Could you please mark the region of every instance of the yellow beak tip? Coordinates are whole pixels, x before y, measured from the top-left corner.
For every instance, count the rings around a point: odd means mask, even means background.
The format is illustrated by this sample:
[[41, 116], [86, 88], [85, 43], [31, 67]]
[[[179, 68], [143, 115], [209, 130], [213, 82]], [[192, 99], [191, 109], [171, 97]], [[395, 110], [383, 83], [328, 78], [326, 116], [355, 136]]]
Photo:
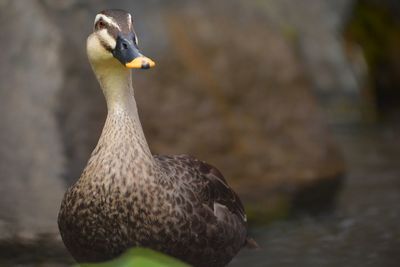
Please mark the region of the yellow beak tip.
[[152, 60], [146, 57], [141, 56], [143, 57], [138, 57], [133, 60], [132, 61], [125, 64], [126, 67], [128, 68], [143, 69], [147, 69], [151, 68], [155, 66], [155, 62]]

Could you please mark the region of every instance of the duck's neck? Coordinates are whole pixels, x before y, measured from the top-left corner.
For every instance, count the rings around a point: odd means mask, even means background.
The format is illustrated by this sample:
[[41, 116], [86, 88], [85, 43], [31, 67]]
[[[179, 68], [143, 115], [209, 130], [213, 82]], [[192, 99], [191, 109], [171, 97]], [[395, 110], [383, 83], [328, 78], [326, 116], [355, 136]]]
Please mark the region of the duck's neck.
[[[91, 157], [99, 157], [108, 161], [112, 161], [117, 166], [122, 162], [126, 162], [134, 171], [139, 176], [144, 174], [149, 171], [148, 169], [152, 167], [153, 159], [142, 129], [134, 96], [134, 92], [132, 85], [131, 71], [120, 64], [120, 63], [112, 63], [100, 65], [91, 64], [102, 89], [107, 102], [108, 114], [102, 133], [97, 146]], [[128, 166], [118, 166], [122, 168]]]
[[106, 64], [92, 64], [92, 66], [107, 102], [108, 115], [128, 115], [137, 119], [138, 115], [136, 103], [134, 97], [134, 92], [132, 86], [132, 82], [131, 73], [130, 69], [126, 68], [120, 64], [114, 62], [110, 62]]

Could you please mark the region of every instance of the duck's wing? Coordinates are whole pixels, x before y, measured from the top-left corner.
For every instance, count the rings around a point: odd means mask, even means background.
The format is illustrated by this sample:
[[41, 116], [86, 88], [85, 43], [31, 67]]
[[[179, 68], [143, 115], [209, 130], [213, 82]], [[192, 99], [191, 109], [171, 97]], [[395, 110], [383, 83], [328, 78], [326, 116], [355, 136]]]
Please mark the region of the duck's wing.
[[227, 183], [225, 179], [219, 170], [213, 166], [205, 162], [188, 155], [168, 156], [156, 155], [155, 158], [162, 163], [180, 179], [184, 181], [190, 180], [190, 189], [203, 204], [208, 206], [213, 211], [217, 218], [223, 219], [224, 213], [226, 209], [239, 218], [244, 225], [247, 220], [243, 205], [238, 196]]

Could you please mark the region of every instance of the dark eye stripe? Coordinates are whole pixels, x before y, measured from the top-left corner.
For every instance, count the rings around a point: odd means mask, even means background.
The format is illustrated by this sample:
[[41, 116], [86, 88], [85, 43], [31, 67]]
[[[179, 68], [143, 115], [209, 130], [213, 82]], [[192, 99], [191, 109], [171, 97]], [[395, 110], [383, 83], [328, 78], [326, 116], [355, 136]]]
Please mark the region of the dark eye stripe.
[[110, 35], [116, 39], [118, 35], [119, 31], [120, 33], [119, 29], [112, 25], [108, 25], [107, 30]]
[[98, 19], [100, 20], [96, 22], [95, 26], [95, 30], [107, 29], [110, 30], [110, 29], [114, 31], [119, 31], [119, 30], [115, 25], [111, 24], [110, 24], [102, 19]]
[[95, 27], [95, 31], [99, 31], [105, 29], [107, 30], [108, 34], [115, 38], [116, 39], [118, 35], [119, 31], [120, 32], [118, 28], [113, 25], [107, 24], [107, 23], [103, 21], [104, 26], [101, 27], [99, 24], [101, 21], [100, 19], [99, 22], [96, 23]]
[[99, 38], [100, 43], [107, 51], [112, 52], [113, 48], [112, 50], [112, 47], [109, 46], [108, 43], [106, 43], [103, 39]]

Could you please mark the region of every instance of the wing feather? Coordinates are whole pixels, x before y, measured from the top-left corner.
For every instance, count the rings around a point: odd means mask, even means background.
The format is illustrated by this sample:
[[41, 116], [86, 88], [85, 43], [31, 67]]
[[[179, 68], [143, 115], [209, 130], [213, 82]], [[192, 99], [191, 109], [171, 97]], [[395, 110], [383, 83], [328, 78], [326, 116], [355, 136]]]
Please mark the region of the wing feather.
[[214, 204], [217, 203], [226, 207], [232, 213], [236, 215], [244, 222], [246, 222], [246, 214], [242, 203], [238, 196], [228, 184], [219, 170], [213, 166], [203, 161], [198, 160], [190, 155], [166, 156], [156, 155], [155, 158], [162, 162], [168, 162], [165, 164], [169, 169], [174, 168], [171, 164], [176, 165], [175, 169], [183, 168], [185, 172], [190, 174], [192, 179], [196, 182], [194, 186], [196, 189], [197, 195], [209, 208], [214, 209]]

